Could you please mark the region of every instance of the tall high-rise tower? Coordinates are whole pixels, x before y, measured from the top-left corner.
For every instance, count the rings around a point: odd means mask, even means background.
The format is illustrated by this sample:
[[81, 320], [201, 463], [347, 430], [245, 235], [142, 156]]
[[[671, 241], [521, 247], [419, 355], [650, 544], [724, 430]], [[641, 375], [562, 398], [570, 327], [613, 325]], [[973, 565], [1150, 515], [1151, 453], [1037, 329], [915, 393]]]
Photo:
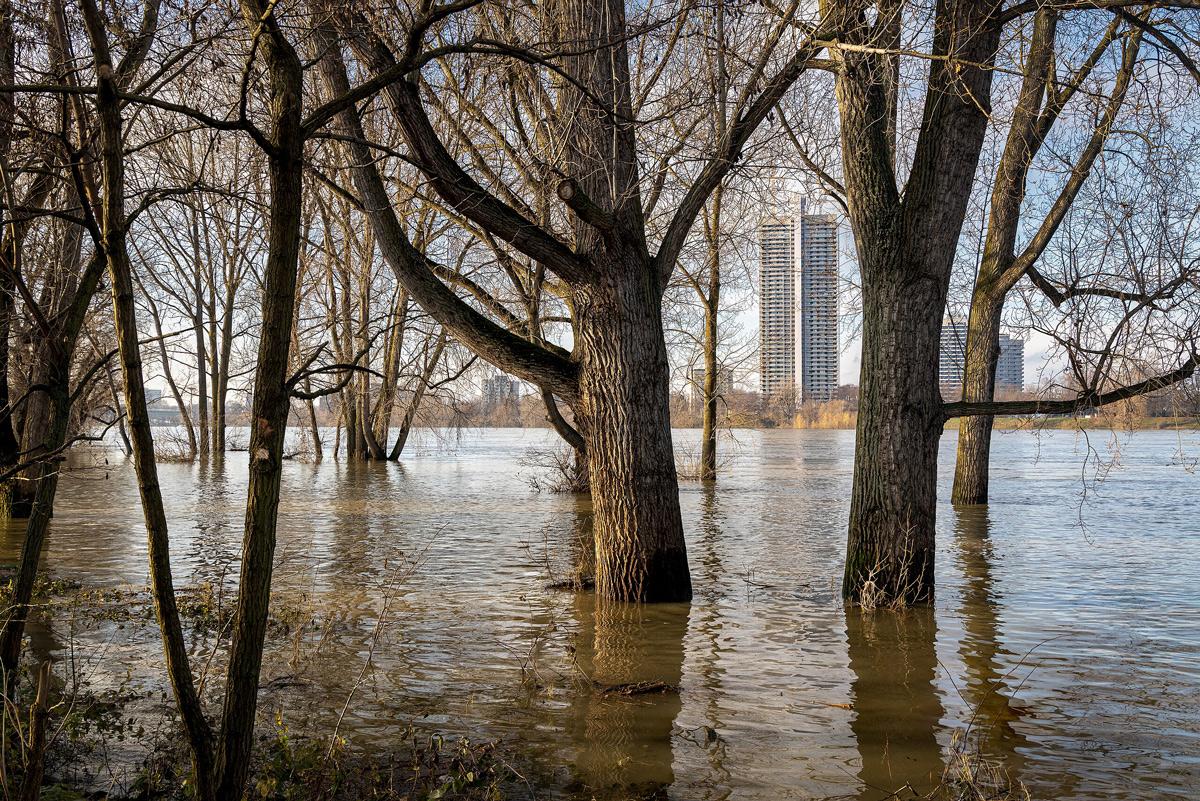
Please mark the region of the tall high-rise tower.
[[800, 250], [800, 307], [799, 384], [801, 401], [830, 401], [838, 386], [839, 361], [838, 336], [838, 224], [835, 215], [804, 214], [800, 218], [801, 245]]
[[764, 398], [791, 391], [798, 401], [828, 401], [837, 389], [839, 368], [838, 329], [838, 225], [836, 216], [828, 214], [809, 214], [803, 201], [797, 212], [766, 219], [760, 227], [760, 392]]
[[795, 223], [791, 217], [764, 221], [760, 229], [760, 390], [764, 398], [790, 391], [795, 387], [796, 347], [796, 292], [795, 269], [796, 262]]

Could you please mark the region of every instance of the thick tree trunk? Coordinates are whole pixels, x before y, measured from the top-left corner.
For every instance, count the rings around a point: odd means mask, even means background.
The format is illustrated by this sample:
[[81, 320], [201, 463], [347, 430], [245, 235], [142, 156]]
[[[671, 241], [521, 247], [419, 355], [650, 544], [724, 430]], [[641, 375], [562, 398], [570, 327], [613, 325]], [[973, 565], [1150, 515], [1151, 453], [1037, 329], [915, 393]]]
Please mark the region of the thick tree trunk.
[[599, 596], [616, 600], [653, 602], [690, 600], [692, 592], [681, 518], [670, 427], [667, 354], [662, 326], [660, 293], [653, 272], [634, 262], [624, 268], [608, 269], [593, 284], [575, 291], [577, 353], [580, 359], [580, 401], [576, 410], [586, 439], [595, 518], [596, 586]]
[[846, 191], [860, 259], [863, 293], [863, 344], [855, 464], [843, 592], [846, 600], [866, 606], [929, 602], [933, 598], [938, 440], [944, 423], [938, 372], [940, 333], [951, 270], [989, 118], [992, 69], [1002, 27], [998, 20], [999, 1], [940, 0], [934, 12], [932, 52], [922, 119], [910, 170], [902, 192], [896, 178], [891, 127], [895, 87], [878, 53], [895, 51], [903, 25], [869, 26], [850, 2], [826, 2], [853, 15], [841, 39], [864, 49], [835, 52], [839, 65], [837, 85]]
[[[1003, 303], [1003, 295], [998, 301], [983, 293], [977, 292], [972, 305], [969, 319], [965, 356], [965, 369], [962, 400], [970, 402], [989, 402], [994, 399], [995, 379], [1000, 350], [999, 338]], [[957, 505], [988, 503], [990, 447], [994, 417], [987, 415], [979, 415], [960, 418], [956, 467], [951, 501]]]
[[853, 487], [843, 593], [848, 600], [869, 604], [873, 601], [914, 603], [930, 601], [933, 595], [934, 539], [938, 442], [943, 424], [938, 378], [939, 343], [945, 292], [936, 281], [911, 283], [900, 280], [898, 271], [890, 278], [879, 276], [864, 286], [863, 354]]

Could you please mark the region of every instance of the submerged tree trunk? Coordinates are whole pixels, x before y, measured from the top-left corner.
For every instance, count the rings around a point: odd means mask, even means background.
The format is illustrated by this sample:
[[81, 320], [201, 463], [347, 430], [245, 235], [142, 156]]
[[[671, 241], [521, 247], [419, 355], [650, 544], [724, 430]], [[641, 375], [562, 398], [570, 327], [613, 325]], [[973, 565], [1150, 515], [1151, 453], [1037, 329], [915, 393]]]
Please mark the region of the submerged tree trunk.
[[718, 383], [717, 340], [717, 307], [716, 294], [719, 290], [719, 277], [710, 282], [710, 296], [705, 305], [704, 361], [704, 385], [702, 389], [703, 407], [702, 438], [699, 477], [700, 481], [715, 481], [717, 476]]
[[880, 277], [864, 286], [862, 368], [848, 543], [843, 588], [844, 594], [856, 600], [911, 603], [929, 601], [933, 593], [934, 537], [938, 441], [943, 423], [938, 377], [938, 357], [944, 294], [933, 281], [915, 286], [906, 283], [898, 271], [887, 279]]
[[580, 398], [576, 410], [586, 439], [595, 519], [596, 589], [603, 598], [649, 602], [690, 600], [692, 592], [682, 526], [670, 426], [667, 355], [661, 317], [661, 294], [654, 275], [631, 254], [615, 253], [614, 263], [624, 254], [628, 267], [609, 269], [592, 285], [575, 291], [577, 351], [580, 363]]
[[847, 0], [827, 0], [827, 5], [851, 16], [841, 38], [855, 48], [834, 51], [846, 191], [861, 266], [863, 303], [863, 343], [853, 485], [842, 593], [848, 601], [869, 606], [930, 602], [933, 596], [938, 441], [945, 421], [938, 379], [940, 333], [952, 266], [989, 117], [992, 69], [1000, 37], [999, 1], [940, 0], [934, 15], [931, 59], [923, 114], [907, 181], [901, 190], [896, 174], [895, 116], [898, 90], [882, 54], [895, 52], [901, 41], [903, 3], [889, 3], [883, 24], [868, 24]]
[[[1000, 351], [1000, 332], [1003, 296], [997, 301], [985, 294], [976, 292], [970, 312], [966, 345], [962, 401], [992, 401], [994, 397], [996, 372]], [[957, 505], [983, 504], [988, 502], [990, 449], [994, 417], [989, 415], [979, 415], [960, 418], [955, 474], [951, 501]]]
[[[1116, 122], [1137, 67], [1141, 41], [1141, 28], [1133, 29], [1126, 40], [1111, 95], [1052, 206], [1028, 242], [1018, 254], [1015, 247], [1023, 221], [1021, 214], [1028, 176], [1033, 160], [1043, 145], [1074, 88], [1066, 92], [1050, 91], [1059, 11], [1047, 5], [1036, 13], [1020, 95], [993, 185], [984, 250], [973, 293], [966, 345], [962, 402], [987, 403], [994, 401], [996, 372], [1000, 351], [1000, 328], [1005, 298], [1020, 278], [1028, 272], [1056, 306], [1066, 297], [1040, 280], [1034, 266], [1049, 243], [1104, 148]], [[956, 504], [982, 504], [988, 501], [990, 448], [994, 417], [988, 414], [961, 418], [952, 501]], [[1105, 51], [1117, 37], [1118, 28], [1114, 20], [1082, 67], [1065, 84], [1071, 87], [1079, 87]]]
[[423, 371], [416, 384], [397, 433], [397, 438], [387, 457], [388, 461], [398, 461], [403, 452], [412, 429], [417, 413], [447, 344], [448, 337], [443, 330], [439, 335], [432, 351], [428, 357]]

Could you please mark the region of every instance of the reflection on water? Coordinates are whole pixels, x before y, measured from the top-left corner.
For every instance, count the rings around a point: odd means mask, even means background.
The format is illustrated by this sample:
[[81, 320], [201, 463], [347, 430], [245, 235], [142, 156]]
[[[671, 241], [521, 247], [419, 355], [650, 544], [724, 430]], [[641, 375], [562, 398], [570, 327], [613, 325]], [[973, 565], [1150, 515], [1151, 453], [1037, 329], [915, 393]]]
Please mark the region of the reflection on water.
[[574, 637], [576, 662], [585, 680], [575, 695], [571, 735], [579, 747], [574, 765], [582, 783], [595, 797], [626, 798], [631, 791], [645, 798], [666, 797], [664, 790], [674, 782], [671, 733], [681, 706], [679, 690], [689, 609], [685, 603], [644, 606], [597, 601], [593, 595], [579, 595], [574, 600], [577, 629]]
[[850, 703], [855, 712], [851, 725], [860, 755], [861, 800], [872, 801], [894, 798], [898, 789], [907, 785], [920, 794], [926, 794], [938, 785], [944, 771], [937, 737], [944, 711], [935, 683], [937, 663], [934, 609], [916, 608], [896, 612], [865, 614], [853, 609], [846, 612], [849, 663], [855, 677], [850, 687]]
[[993, 576], [993, 548], [990, 537], [989, 511], [987, 506], [972, 506], [955, 509], [953, 549], [963, 577], [960, 611], [964, 633], [957, 651], [967, 671], [960, 689], [972, 712], [969, 722], [971, 742], [978, 742], [986, 753], [1000, 755], [1011, 779], [1022, 781], [1023, 752], [1027, 746], [1020, 727], [1021, 708], [1012, 698], [1019, 689], [1019, 675], [1012, 666], [1019, 664], [1021, 655], [1009, 652], [1002, 644], [1002, 631], [999, 616], [1002, 601]]
[[[939, 780], [953, 742], [967, 739], [1029, 786], [1035, 799], [1192, 799], [1200, 779], [1200, 604], [1193, 578], [1200, 566], [1197, 476], [1170, 464], [1181, 443], [1175, 433], [1141, 432], [1122, 445], [1121, 467], [1081, 504], [1082, 442], [1069, 433], [997, 437], [991, 508], [939, 509], [938, 596], [934, 608], [868, 616], [842, 608], [838, 590], [854, 443], [851, 432], [737, 432], [731, 469], [716, 486], [685, 483], [680, 489], [696, 596], [690, 605], [641, 608], [598, 603], [589, 595], [546, 588], [588, 566], [591, 509], [586, 498], [531, 491], [518, 461], [530, 448], [546, 446], [546, 431], [468, 432], [458, 441], [417, 443], [404, 464], [289, 463], [285, 468], [273, 612], [313, 621], [276, 640], [264, 662], [263, 725], [281, 713], [291, 725], [327, 735], [345, 710], [339, 729], [358, 748], [387, 748], [408, 728], [498, 740], [542, 792], [568, 799], [670, 798], [675, 799], [882, 798], [902, 787], [925, 793]], [[94, 586], [146, 583], [145, 541], [132, 468], [80, 453], [63, 482], [45, 562], [56, 575]], [[179, 585], [210, 584], [224, 606], [237, 575], [246, 475], [245, 454], [233, 454], [221, 465], [164, 464], [161, 470]], [[55, 619], [52, 628], [32, 629], [37, 653], [84, 659], [89, 682], [162, 689], [158, 639], [152, 624], [80, 627]], [[194, 658], [219, 677], [221, 653], [214, 633], [193, 632]], [[11, 563], [19, 552], [20, 529], [7, 529], [0, 558]], [[955, 438], [942, 442], [942, 489], [947, 495]], [[1200, 450], [1196, 435], [1185, 434], [1184, 449]]]

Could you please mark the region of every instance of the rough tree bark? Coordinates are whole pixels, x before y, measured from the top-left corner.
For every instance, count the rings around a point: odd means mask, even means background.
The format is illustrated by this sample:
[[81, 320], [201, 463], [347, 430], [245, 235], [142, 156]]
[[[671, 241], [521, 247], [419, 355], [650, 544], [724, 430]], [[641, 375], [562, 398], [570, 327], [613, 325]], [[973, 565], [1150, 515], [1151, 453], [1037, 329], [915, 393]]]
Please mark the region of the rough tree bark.
[[[850, 216], [859, 252], [863, 286], [863, 348], [854, 473], [843, 594], [851, 602], [914, 603], [932, 599], [938, 441], [944, 421], [938, 383], [938, 349], [950, 270], [988, 120], [993, 63], [1000, 36], [998, 1], [939, 0], [936, 7], [925, 107], [909, 179], [902, 195], [895, 174], [894, 114], [896, 86], [878, 53], [895, 51], [899, 44], [901, 4], [891, 4], [872, 25], [861, 16], [844, 31], [843, 42], [861, 47], [834, 50], [844, 165]], [[841, 0], [827, 3], [853, 15], [859, 4]]]
[[224, 799], [240, 798], [247, 778], [257, 707], [259, 678], [269, 605], [284, 443], [291, 396], [288, 371], [301, 238], [303, 166], [305, 132], [302, 125], [302, 64], [273, 13], [274, 5], [262, 0], [241, 0], [242, 12], [249, 30], [256, 32], [269, 79], [271, 128], [266, 135], [271, 204], [268, 223], [268, 254], [264, 269], [260, 338], [254, 382], [249, 447], [249, 482], [237, 610], [235, 614], [220, 737], [216, 754], [216, 798]]
[[[772, 46], [765, 48], [758, 70], [762, 80], [744, 90], [733, 119], [666, 224], [657, 253], [651, 254], [647, 245], [631, 99], [624, 2], [563, 0], [548, 4], [542, 16], [547, 40], [562, 53], [552, 58], [561, 77], [558, 99], [562, 112], [554, 122], [561, 147], [559, 198], [575, 217], [570, 246], [485, 188], [459, 165], [439, 137], [427, 115], [416, 75], [425, 31], [454, 10], [446, 7], [417, 16], [398, 56], [375, 34], [369, 21], [353, 9], [328, 8], [359, 60], [375, 75], [351, 93], [337, 44], [321, 46], [325, 77], [334, 93], [348, 100], [380, 88], [408, 143], [411, 157], [443, 201], [476, 226], [552, 272], [567, 286], [575, 321], [575, 353], [522, 337], [488, 319], [458, 297], [436, 277], [437, 267], [413, 248], [396, 218], [354, 108], [348, 102], [325, 106], [330, 119], [337, 112], [351, 155], [355, 183], [383, 253], [410, 294], [460, 342], [503, 369], [561, 397], [574, 408], [586, 440], [596, 514], [597, 592], [610, 599], [629, 601], [687, 600], [691, 593], [670, 435], [666, 350], [661, 317], [662, 294], [685, 241], [707, 199], [737, 161], [750, 136], [824, 45], [816, 43], [834, 27], [825, 21], [774, 74], [767, 71]], [[778, 36], [793, 29], [791, 18], [780, 22]]]

